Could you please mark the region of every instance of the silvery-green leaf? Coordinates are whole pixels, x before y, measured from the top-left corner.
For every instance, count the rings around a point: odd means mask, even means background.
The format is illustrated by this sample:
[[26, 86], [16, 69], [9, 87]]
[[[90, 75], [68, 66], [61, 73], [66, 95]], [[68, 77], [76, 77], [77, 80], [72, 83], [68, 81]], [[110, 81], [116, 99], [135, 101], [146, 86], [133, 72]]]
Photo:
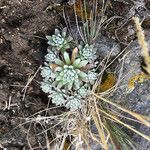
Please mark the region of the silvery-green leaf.
[[62, 77], [61, 76], [57, 76], [56, 79], [56, 81], [58, 81], [62, 80]]
[[59, 82], [55, 81], [52, 83], [52, 87], [56, 87], [58, 83]]
[[67, 39], [67, 42], [69, 42], [73, 40], [73, 39], [70, 35]]
[[50, 78], [52, 71], [50, 67], [47, 66], [45, 67], [40, 68], [42, 69], [41, 73], [42, 77], [47, 78], [47, 79]]
[[63, 45], [63, 47], [64, 53], [66, 49], [70, 48], [70, 46], [67, 42], [67, 44]]
[[68, 68], [68, 65], [64, 65], [63, 68], [66, 69]]
[[64, 104], [65, 100], [64, 102], [64, 99], [60, 99], [60, 100], [52, 98], [52, 103], [57, 105], [58, 106]]
[[63, 81], [63, 85], [67, 84], [68, 83], [67, 80], [65, 81]]
[[80, 58], [78, 59], [76, 59], [73, 64], [74, 67], [76, 67], [80, 64], [81, 60]]
[[88, 89], [84, 86], [83, 86], [78, 90], [78, 94], [82, 97], [85, 98], [88, 94]]
[[55, 44], [51, 41], [46, 42], [48, 43], [48, 44], [53, 46]]
[[66, 37], [67, 29], [68, 28], [63, 28], [62, 32], [62, 36], [65, 38]]
[[80, 85], [80, 81], [78, 80], [77, 79], [74, 83], [74, 85], [76, 90], [79, 89]]
[[73, 85], [73, 82], [69, 82], [68, 85], [68, 90], [71, 90]]
[[52, 39], [52, 37], [50, 36], [46, 36], [46, 37], [50, 42]]
[[58, 29], [57, 29], [55, 29], [55, 33], [56, 35], [61, 33], [60, 32]]
[[80, 68], [86, 66], [88, 62], [87, 60], [82, 60], [84, 61], [81, 61], [77, 67]]
[[67, 65], [70, 65], [71, 63], [71, 61], [68, 53], [66, 52], [64, 52], [64, 58]]
[[83, 45], [80, 45], [78, 47], [80, 51], [83, 47], [81, 46]]
[[80, 100], [76, 98], [72, 98], [66, 105], [66, 106], [69, 110], [69, 107], [71, 111], [74, 111], [81, 108], [82, 106], [81, 101]]
[[59, 59], [56, 59], [55, 62], [57, 65], [62, 66], [64, 65], [64, 62]]
[[51, 91], [51, 83], [48, 81], [45, 81], [41, 82], [41, 87], [43, 92], [48, 93]]
[[54, 62], [56, 58], [56, 54], [50, 51], [45, 57], [46, 61], [50, 62]]
[[52, 102], [53, 103], [57, 105], [57, 106], [60, 105], [61, 105], [65, 103], [65, 101], [64, 97], [62, 93], [57, 91], [55, 91], [51, 94]]
[[78, 74], [80, 78], [87, 78], [87, 74], [81, 71], [79, 74]]
[[93, 71], [89, 71], [88, 74], [87, 79], [88, 77], [89, 82], [92, 84], [94, 84], [94, 81], [97, 80], [98, 74], [97, 73]]
[[57, 86], [58, 89], [62, 88], [63, 84], [64, 85], [62, 81], [60, 81]]

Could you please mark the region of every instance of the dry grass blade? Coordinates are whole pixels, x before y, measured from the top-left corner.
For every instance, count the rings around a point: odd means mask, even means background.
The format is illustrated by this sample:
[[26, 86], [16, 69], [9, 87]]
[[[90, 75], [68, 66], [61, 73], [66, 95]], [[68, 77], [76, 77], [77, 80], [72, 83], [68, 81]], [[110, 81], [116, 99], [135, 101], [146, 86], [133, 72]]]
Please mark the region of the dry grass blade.
[[143, 67], [150, 76], [150, 58], [149, 53], [148, 46], [145, 40], [144, 30], [143, 32], [141, 25], [141, 24], [138, 17], [133, 17], [133, 19], [135, 23], [137, 31], [137, 33], [138, 41], [142, 49], [142, 55], [144, 60], [145, 66], [143, 66]]
[[144, 120], [145, 117], [141, 115], [126, 109], [108, 100], [94, 93], [92, 94], [98, 98], [98, 99], [103, 101], [113, 106], [114, 106], [119, 109], [129, 114], [134, 117], [138, 120], [143, 124], [146, 126], [150, 127], [150, 122], [148, 122], [145, 118]]
[[77, 121], [78, 123], [77, 122], [76, 127], [75, 127], [70, 130], [69, 136], [70, 135], [74, 137], [74, 140], [75, 146], [77, 150], [79, 149], [83, 149], [84, 146], [86, 146], [88, 150], [90, 150], [90, 146], [89, 142], [90, 144], [88, 137], [89, 136], [87, 127], [84, 121], [83, 122], [84, 118], [83, 120], [79, 120]]
[[104, 111], [99, 109], [99, 111], [103, 113], [113, 119], [115, 119], [113, 120], [124, 126], [131, 130], [137, 134], [141, 136], [147, 140], [149, 140], [150, 142], [150, 137], [146, 135], [145, 135], [133, 128], [129, 125], [116, 118], [115, 116], [109, 114]]
[[107, 138], [106, 138], [104, 126], [100, 115], [98, 110], [96, 102], [94, 102], [95, 104], [94, 112], [93, 110], [92, 113], [91, 112], [92, 116], [93, 119], [99, 134], [101, 142], [102, 142], [102, 145], [105, 150], [108, 150], [108, 147]]
[[24, 92], [23, 96], [22, 101], [24, 101], [27, 90], [27, 89], [29, 85], [35, 77], [41, 68], [41, 66], [39, 66], [39, 67], [35, 73], [34, 75], [30, 76], [30, 77], [27, 82], [25, 86], [22, 90], [22, 92]]
[[63, 139], [61, 143], [61, 145], [59, 149], [62, 150], [64, 150], [65, 143], [67, 135], [65, 134], [64, 133]]
[[77, 11], [76, 4], [74, 4], [74, 10], [76, 23], [78, 32], [82, 40], [85, 42], [85, 36], [84, 38], [85, 33], [84, 36], [81, 31], [79, 26], [79, 22], [77, 16]]
[[108, 150], [108, 146], [106, 142], [105, 134], [104, 133], [103, 128], [100, 128], [103, 126], [100, 126], [99, 122], [96, 116], [94, 115], [96, 114], [92, 114], [92, 117], [93, 119], [97, 129], [102, 143], [103, 148], [106, 150]]

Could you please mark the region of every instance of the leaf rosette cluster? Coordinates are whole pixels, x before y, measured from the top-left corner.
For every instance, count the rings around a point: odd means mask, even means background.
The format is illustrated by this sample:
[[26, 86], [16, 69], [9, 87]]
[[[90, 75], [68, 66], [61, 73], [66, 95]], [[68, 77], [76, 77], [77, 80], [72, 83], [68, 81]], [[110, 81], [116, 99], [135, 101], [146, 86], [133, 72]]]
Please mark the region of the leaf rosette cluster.
[[58, 29], [55, 30], [55, 34], [51, 36], [47, 36], [49, 46], [47, 52], [48, 52], [46, 56], [45, 57], [45, 63], [41, 70], [41, 76], [43, 77], [43, 81], [41, 83], [41, 87], [44, 92], [49, 94], [49, 96], [54, 104], [58, 105], [62, 105], [71, 110], [74, 110], [81, 109], [85, 102], [86, 102], [85, 98], [89, 95], [92, 86], [97, 78], [97, 74], [94, 69], [95, 65], [94, 65], [96, 58], [96, 49], [91, 45], [86, 44], [81, 46], [81, 45], [77, 46], [74, 48], [72, 48], [74, 44], [71, 37], [67, 36], [66, 29], [67, 28], [64, 28], [61, 33]]

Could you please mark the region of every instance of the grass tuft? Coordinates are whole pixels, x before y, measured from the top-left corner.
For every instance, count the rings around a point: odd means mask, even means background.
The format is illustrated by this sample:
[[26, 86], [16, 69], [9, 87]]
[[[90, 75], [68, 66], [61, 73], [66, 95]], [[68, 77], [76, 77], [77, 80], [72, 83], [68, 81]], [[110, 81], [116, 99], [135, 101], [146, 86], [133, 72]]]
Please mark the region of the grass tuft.
[[134, 20], [137, 31], [137, 33], [138, 41], [142, 49], [141, 50], [144, 62], [144, 65], [142, 67], [147, 73], [148, 74], [150, 75], [150, 58], [148, 46], [145, 39], [144, 31], [142, 29], [141, 24], [138, 17], [133, 17], [133, 21]]

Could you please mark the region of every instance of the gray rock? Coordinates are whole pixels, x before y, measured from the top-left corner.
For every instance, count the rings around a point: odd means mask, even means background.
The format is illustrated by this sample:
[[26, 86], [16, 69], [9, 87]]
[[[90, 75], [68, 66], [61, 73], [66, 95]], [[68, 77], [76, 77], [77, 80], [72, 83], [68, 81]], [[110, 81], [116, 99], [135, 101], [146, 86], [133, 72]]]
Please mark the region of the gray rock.
[[[135, 135], [133, 138], [136, 142], [137, 143], [141, 146], [142, 146], [141, 150], [149, 150], [150, 148], [150, 142], [144, 139], [139, 137], [140, 136]], [[140, 126], [139, 129], [141, 132], [142, 130], [144, 134], [150, 135], [150, 131], [149, 128], [142, 126]]]
[[[145, 115], [150, 115], [150, 80], [146, 80], [141, 83], [137, 82], [136, 84], [135, 82], [135, 88], [129, 90], [128, 84], [131, 78], [141, 73], [142, 72], [141, 67], [141, 50], [137, 41], [135, 41], [128, 47], [126, 56], [123, 61], [124, 61], [123, 69], [121, 77], [124, 77], [120, 83], [119, 84], [116, 90], [111, 98], [112, 99], [116, 100], [123, 103], [131, 110], [138, 113]], [[150, 143], [142, 138], [136, 135], [133, 138], [133, 140], [143, 147], [142, 150], [146, 150], [150, 148]], [[139, 130], [148, 135], [150, 135], [150, 130], [142, 125], [138, 126], [136, 126], [136, 129]], [[119, 72], [122, 65], [121, 62], [119, 63], [118, 72]], [[147, 42], [150, 48], [150, 39], [148, 39]]]
[[120, 46], [115, 40], [107, 38], [107, 37], [100, 35], [96, 38], [95, 45], [96, 49], [97, 47], [97, 54], [98, 54], [100, 59], [102, 59], [109, 56], [110, 54], [110, 58], [114, 57], [118, 55], [120, 51]]
[[[141, 66], [141, 49], [137, 41], [135, 41], [126, 49], [126, 53], [124, 59], [121, 60], [118, 64], [117, 70], [118, 74], [121, 73], [121, 81], [120, 81], [116, 91], [115, 94], [115, 98], [116, 98], [123, 101], [125, 97], [129, 97], [130, 100], [132, 96], [133, 98], [138, 97], [144, 99], [145, 99], [145, 97], [150, 100], [148, 95], [145, 92], [150, 90], [149, 81], [145, 82], [141, 83], [143, 84], [135, 83], [135, 89], [129, 89], [128, 82], [129, 84], [129, 80], [130, 82], [132, 78], [142, 73]], [[146, 41], [148, 42], [148, 45], [150, 45], [150, 39]], [[137, 95], [140, 93], [142, 95]], [[121, 69], [122, 67], [123, 65], [123, 69]]]

